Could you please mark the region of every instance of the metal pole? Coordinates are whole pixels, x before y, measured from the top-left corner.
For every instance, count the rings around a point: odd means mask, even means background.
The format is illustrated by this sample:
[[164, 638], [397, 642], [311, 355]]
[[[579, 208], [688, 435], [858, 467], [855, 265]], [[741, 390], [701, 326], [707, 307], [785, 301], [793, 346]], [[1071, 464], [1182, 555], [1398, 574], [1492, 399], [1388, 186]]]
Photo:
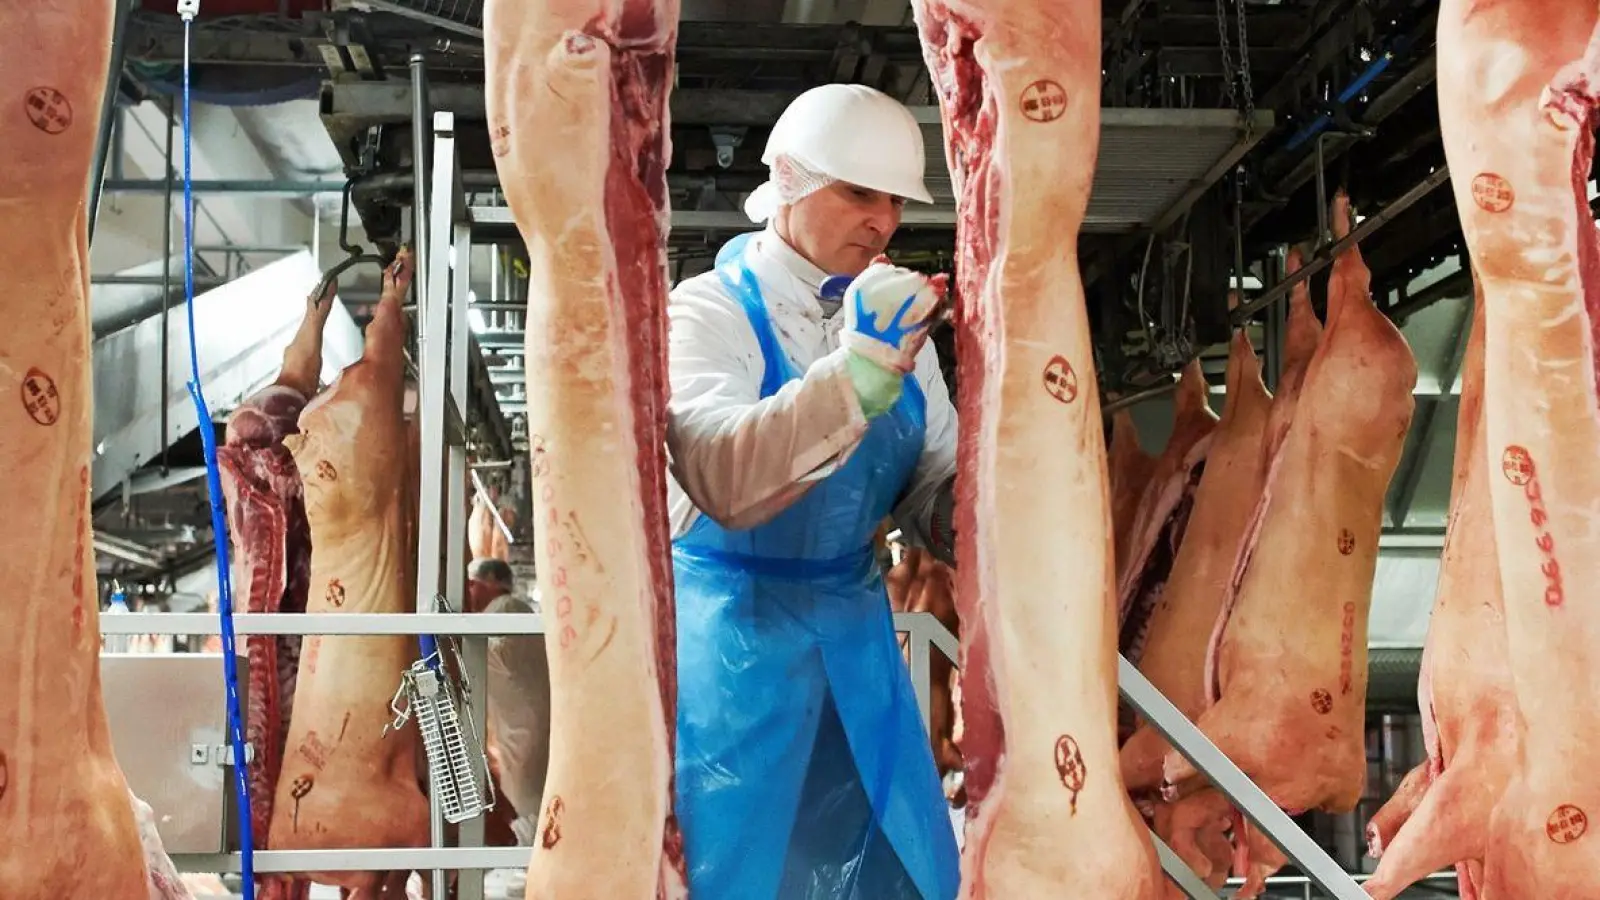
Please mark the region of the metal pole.
[[1120, 410], [1129, 407], [1169, 394], [1176, 390], [1178, 383], [1176, 379], [1169, 382], [1139, 391], [1102, 404], [1102, 413], [1107, 416]]
[[427, 167], [427, 139], [431, 129], [429, 110], [427, 80], [424, 56], [420, 53], [413, 53], [409, 58], [412, 92], [412, 145], [413, 205], [412, 209], [413, 245], [418, 266], [415, 283], [419, 287], [431, 283], [427, 266], [432, 262], [428, 254], [429, 233]]
[[1344, 870], [1226, 756], [1124, 657], [1118, 657], [1118, 678], [1120, 694], [1186, 758], [1234, 803], [1235, 807], [1314, 882], [1336, 900], [1368, 900], [1367, 895]]
[[[464, 611], [464, 594], [466, 577], [467, 489], [466, 434], [464, 429], [448, 446], [445, 594], [451, 609]], [[467, 409], [468, 356], [468, 290], [470, 283], [471, 232], [468, 224], [453, 224], [454, 266], [449, 303], [450, 332], [448, 369], [449, 378], [448, 393], [456, 409], [464, 415]], [[487, 747], [486, 723], [487, 665], [487, 638], [466, 638], [463, 642], [465, 677], [478, 687], [471, 692], [471, 720], [479, 747]], [[459, 900], [483, 900], [484, 888], [482, 870], [460, 872], [457, 886]], [[485, 819], [480, 816], [459, 825], [458, 841], [461, 846], [483, 845]], [[456, 164], [437, 163], [440, 171], [453, 175]], [[455, 209], [450, 209], [450, 215], [441, 217], [454, 220]]]
[[165, 178], [167, 186], [163, 222], [163, 267], [160, 327], [161, 333], [160, 383], [161, 387], [160, 419], [161, 437], [161, 472], [164, 478], [168, 471], [169, 429], [168, 398], [170, 394], [169, 360], [170, 354], [169, 316], [172, 292], [171, 284], [172, 268], [172, 226], [175, 178], [173, 162], [174, 146], [174, 120], [172, 106], [169, 102], [167, 109], [165, 147]]
[[[421, 435], [421, 458], [417, 598], [418, 612], [431, 612], [442, 585], [442, 525], [447, 519], [443, 504], [445, 495], [447, 370], [450, 274], [452, 170], [455, 162], [453, 122], [446, 113], [433, 139], [438, 149], [433, 175], [434, 203], [429, 205], [436, 213], [416, 224], [418, 237], [429, 231], [427, 245], [434, 257], [427, 260], [428, 287], [420, 296], [419, 414]], [[444, 821], [438, 798], [438, 786], [429, 782], [431, 841], [433, 847], [445, 847]], [[447, 871], [435, 868], [432, 873], [433, 897], [447, 897]], [[419, 263], [426, 257], [418, 253]]]
[[[117, 0], [115, 7], [110, 58], [98, 123], [98, 132], [90, 169], [91, 175], [87, 208], [87, 240], [92, 247], [109, 153], [112, 146], [112, 132], [116, 122], [115, 112], [122, 70], [125, 62], [127, 43], [125, 37], [127, 23], [135, 0]], [[115, 168], [121, 169], [119, 160]]]
[[1431, 175], [1376, 214], [1365, 219], [1342, 240], [1326, 248], [1300, 269], [1289, 275], [1281, 282], [1255, 299], [1241, 305], [1234, 310], [1231, 317], [1233, 324], [1242, 325], [1254, 314], [1289, 294], [1293, 286], [1328, 267], [1339, 253], [1354, 245], [1386, 224], [1396, 216], [1449, 180], [1449, 167], [1442, 166]]

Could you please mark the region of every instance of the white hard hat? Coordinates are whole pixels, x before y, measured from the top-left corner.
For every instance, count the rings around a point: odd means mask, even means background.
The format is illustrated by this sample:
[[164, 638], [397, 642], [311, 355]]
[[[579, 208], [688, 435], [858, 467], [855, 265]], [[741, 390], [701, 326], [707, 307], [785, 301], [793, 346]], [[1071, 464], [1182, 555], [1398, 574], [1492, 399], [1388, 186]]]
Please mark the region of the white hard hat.
[[[799, 167], [805, 175], [822, 177], [822, 184], [841, 181], [925, 203], [934, 202], [924, 183], [926, 157], [921, 129], [909, 110], [888, 95], [869, 87], [852, 84], [827, 84], [804, 92], [785, 109], [771, 132], [761, 162], [773, 168], [781, 155]], [[757, 188], [745, 201], [744, 209], [754, 223], [768, 220], [788, 199], [775, 181], [769, 180]]]

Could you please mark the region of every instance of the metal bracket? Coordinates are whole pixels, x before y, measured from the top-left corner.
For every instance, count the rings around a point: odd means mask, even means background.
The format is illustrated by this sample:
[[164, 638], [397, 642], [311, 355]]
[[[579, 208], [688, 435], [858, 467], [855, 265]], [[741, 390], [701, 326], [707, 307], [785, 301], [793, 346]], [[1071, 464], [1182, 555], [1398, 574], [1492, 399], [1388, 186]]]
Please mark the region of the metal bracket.
[[[195, 766], [213, 765], [219, 767], [232, 767], [234, 763], [234, 755], [231, 745], [194, 743], [190, 746], [190, 765]], [[256, 756], [253, 745], [246, 742], [245, 747], [246, 764], [254, 764]]]

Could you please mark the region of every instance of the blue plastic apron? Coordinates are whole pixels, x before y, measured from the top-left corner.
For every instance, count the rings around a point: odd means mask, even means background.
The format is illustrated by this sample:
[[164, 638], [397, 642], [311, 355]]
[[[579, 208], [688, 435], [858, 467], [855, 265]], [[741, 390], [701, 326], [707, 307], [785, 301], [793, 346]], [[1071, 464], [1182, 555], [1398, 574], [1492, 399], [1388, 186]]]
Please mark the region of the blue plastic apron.
[[[703, 515], [673, 546], [678, 632], [677, 814], [684, 832], [692, 900], [952, 900], [959, 889], [958, 857], [953, 830], [871, 545], [873, 534], [909, 481], [923, 447], [926, 398], [910, 375], [899, 402], [873, 423], [848, 461], [766, 525], [730, 532]], [[779, 346], [756, 280], [743, 260], [748, 234], [732, 240], [718, 255], [718, 275], [746, 312], [764, 356], [763, 399], [800, 375]]]

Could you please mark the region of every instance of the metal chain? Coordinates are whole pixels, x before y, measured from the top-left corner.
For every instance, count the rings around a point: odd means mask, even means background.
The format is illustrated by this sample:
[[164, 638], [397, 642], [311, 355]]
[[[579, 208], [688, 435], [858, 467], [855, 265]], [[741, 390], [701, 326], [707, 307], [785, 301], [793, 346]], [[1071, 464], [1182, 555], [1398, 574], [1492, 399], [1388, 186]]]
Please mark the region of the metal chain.
[[1247, 131], [1252, 127], [1251, 123], [1255, 110], [1246, 22], [1247, 16], [1244, 0], [1235, 0], [1237, 7], [1237, 20], [1239, 55], [1239, 73], [1243, 96], [1243, 109]]
[[1229, 106], [1237, 106], [1238, 100], [1235, 91], [1234, 80], [1235, 74], [1230, 52], [1229, 32], [1227, 26], [1225, 0], [1215, 0], [1222, 73], [1224, 78], [1227, 102]]

